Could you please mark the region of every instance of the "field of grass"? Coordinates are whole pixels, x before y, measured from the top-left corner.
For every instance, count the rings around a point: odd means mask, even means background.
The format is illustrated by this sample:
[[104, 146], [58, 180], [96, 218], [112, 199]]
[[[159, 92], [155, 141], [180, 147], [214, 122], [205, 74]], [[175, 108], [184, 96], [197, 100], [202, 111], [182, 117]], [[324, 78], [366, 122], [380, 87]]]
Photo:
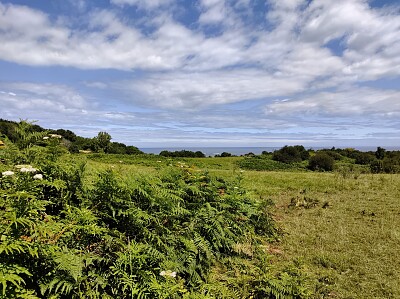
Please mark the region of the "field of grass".
[[341, 172], [323, 173], [304, 171], [241, 171], [236, 163], [242, 158], [234, 157], [230, 158], [170, 159], [157, 157], [151, 158], [141, 157], [134, 161], [112, 160], [90, 159], [86, 169], [90, 172], [111, 167], [121, 173], [134, 173], [140, 176], [157, 172], [166, 167], [189, 167], [199, 170], [204, 170], [232, 181], [238, 176], [243, 177], [242, 184], [253, 197], [264, 200], [271, 200], [275, 203], [273, 214], [282, 233], [279, 241], [270, 245], [268, 249], [273, 256], [270, 266], [278, 271], [292, 267], [300, 268], [307, 278], [307, 283], [315, 298], [400, 298], [400, 213], [400, 175], [347, 173]]

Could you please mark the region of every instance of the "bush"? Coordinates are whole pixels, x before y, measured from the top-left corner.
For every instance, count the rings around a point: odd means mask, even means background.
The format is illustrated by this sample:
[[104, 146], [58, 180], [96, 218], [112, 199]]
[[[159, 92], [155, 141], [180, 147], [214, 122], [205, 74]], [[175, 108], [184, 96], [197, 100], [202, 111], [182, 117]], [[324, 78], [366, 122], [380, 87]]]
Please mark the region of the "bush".
[[276, 161], [282, 162], [287, 164], [292, 163], [300, 162], [308, 159], [309, 158], [309, 154], [304, 147], [300, 145], [295, 145], [297, 146], [285, 146], [282, 148], [278, 150], [274, 151], [272, 159]]
[[193, 152], [193, 151], [186, 150], [174, 151], [162, 150], [159, 155], [161, 156], [168, 157], [179, 157], [198, 158], [204, 158], [205, 156], [205, 154], [200, 151]]
[[321, 171], [332, 171], [333, 169], [334, 164], [334, 160], [331, 156], [326, 153], [322, 152], [319, 152], [310, 158], [308, 168], [314, 171], [318, 170]]
[[239, 167], [248, 170], [265, 171], [286, 170], [295, 168], [299, 168], [297, 164], [287, 164], [272, 160], [270, 158], [263, 156], [256, 156], [252, 157], [246, 157], [243, 159], [237, 162]]

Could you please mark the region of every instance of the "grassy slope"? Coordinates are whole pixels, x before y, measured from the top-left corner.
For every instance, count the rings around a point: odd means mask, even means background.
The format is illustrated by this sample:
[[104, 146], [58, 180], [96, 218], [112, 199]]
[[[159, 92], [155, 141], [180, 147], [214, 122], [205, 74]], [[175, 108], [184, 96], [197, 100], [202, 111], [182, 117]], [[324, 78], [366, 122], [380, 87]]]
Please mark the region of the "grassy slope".
[[[400, 175], [360, 175], [343, 178], [342, 175], [329, 173], [295, 172], [264, 172], [244, 171], [244, 185], [255, 196], [266, 199], [270, 197], [276, 204], [275, 217], [284, 233], [282, 240], [271, 249], [274, 254], [273, 264], [278, 268], [293, 263], [301, 266], [310, 279], [310, 286], [316, 294], [315, 298], [400, 298], [400, 250], [400, 204]], [[97, 162], [89, 162], [88, 167], [89, 172], [112, 166], [120, 173], [135, 173], [139, 175], [160, 170], [168, 165], [178, 165], [179, 161], [200, 169], [207, 169], [211, 172], [227, 178], [234, 178], [239, 172], [234, 162], [241, 158], [207, 158], [205, 159], [163, 159], [159, 162], [153, 160], [128, 163], [113, 161], [109, 163]], [[315, 206], [307, 209], [303, 207], [289, 207], [293, 197], [298, 204], [304, 202], [304, 198], [318, 201]]]

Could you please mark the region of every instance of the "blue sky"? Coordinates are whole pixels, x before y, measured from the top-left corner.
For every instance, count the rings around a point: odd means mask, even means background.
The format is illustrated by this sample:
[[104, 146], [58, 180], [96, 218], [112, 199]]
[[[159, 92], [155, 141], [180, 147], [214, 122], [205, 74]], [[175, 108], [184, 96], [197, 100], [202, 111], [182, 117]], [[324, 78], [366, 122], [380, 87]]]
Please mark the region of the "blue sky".
[[83, 136], [92, 137], [100, 131], [107, 131], [117, 141], [142, 147], [250, 146], [273, 147], [296, 143], [311, 146], [400, 146], [400, 3], [396, 0], [265, 0], [62, 0], [28, 0], [0, 1], [0, 117], [13, 120], [24, 119], [37, 120], [42, 127], [70, 129]]

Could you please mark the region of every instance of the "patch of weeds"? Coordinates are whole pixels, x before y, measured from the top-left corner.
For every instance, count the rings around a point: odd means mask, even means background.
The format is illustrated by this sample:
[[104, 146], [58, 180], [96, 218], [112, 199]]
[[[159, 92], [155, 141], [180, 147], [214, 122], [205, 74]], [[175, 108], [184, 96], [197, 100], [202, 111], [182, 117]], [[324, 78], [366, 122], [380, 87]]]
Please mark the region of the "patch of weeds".
[[316, 207], [319, 203], [319, 201], [318, 199], [314, 199], [307, 196], [306, 195], [306, 189], [305, 189], [300, 192], [300, 195], [291, 198], [291, 201], [289, 205], [287, 206], [290, 208], [295, 208], [295, 207], [299, 208], [303, 208], [307, 209]]

